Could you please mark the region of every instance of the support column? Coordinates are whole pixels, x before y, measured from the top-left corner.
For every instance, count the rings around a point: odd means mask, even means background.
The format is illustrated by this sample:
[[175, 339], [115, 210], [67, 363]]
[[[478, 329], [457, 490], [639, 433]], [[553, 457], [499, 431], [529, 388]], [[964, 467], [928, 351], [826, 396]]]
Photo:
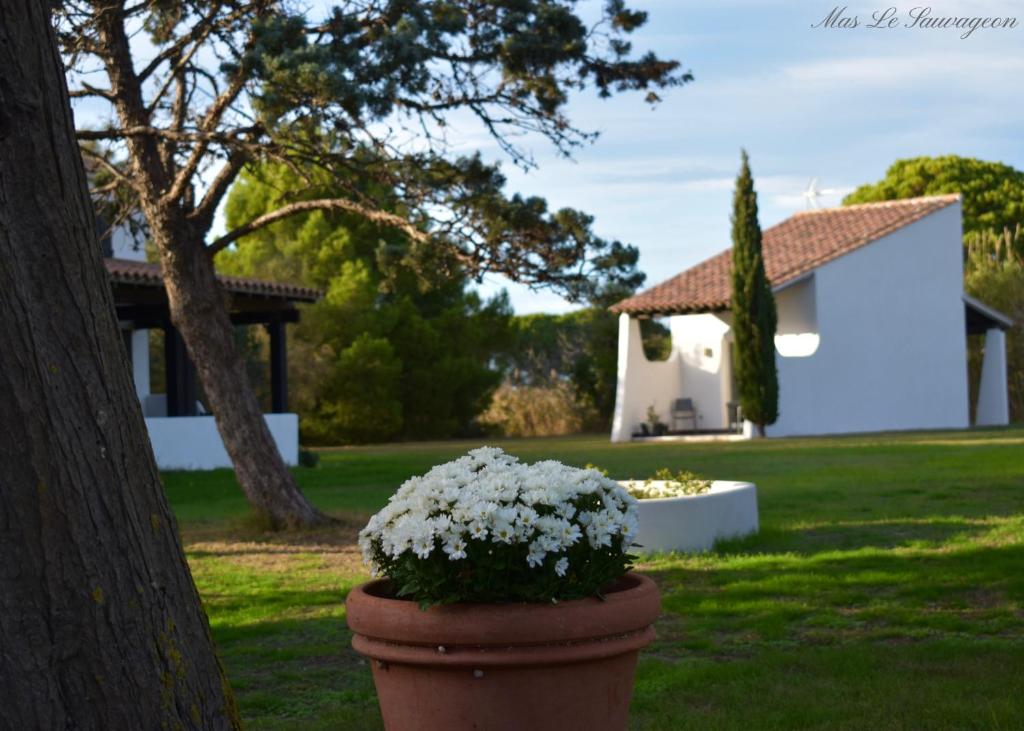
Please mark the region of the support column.
[[270, 340], [271, 411], [273, 413], [288, 413], [287, 368], [287, 351], [286, 326], [284, 322], [280, 320], [266, 324]]
[[623, 442], [630, 441], [635, 424], [642, 419], [638, 419], [636, 413], [638, 405], [632, 402], [636, 396], [633, 392], [631, 381], [638, 377], [637, 370], [645, 359], [639, 321], [625, 313], [619, 315], [619, 334], [616, 402], [611, 437], [611, 442]]
[[132, 330], [130, 345], [130, 350], [134, 384], [137, 395], [142, 403], [151, 392], [149, 348], [149, 329]]
[[988, 425], [1005, 425], [1009, 423], [1009, 413], [1005, 332], [997, 328], [991, 328], [986, 333], [975, 424], [979, 426]]
[[196, 375], [194, 366], [189, 358], [184, 341], [176, 329], [169, 324], [164, 328], [165, 338], [164, 345], [165, 359], [167, 416], [193, 416], [197, 414], [196, 404], [197, 396]]

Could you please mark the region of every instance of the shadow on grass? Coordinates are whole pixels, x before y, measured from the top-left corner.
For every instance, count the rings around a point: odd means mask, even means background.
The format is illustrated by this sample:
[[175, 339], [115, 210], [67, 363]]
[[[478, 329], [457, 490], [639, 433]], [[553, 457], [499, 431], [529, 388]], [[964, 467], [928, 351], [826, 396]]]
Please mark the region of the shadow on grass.
[[666, 659], [697, 656], [718, 659], [749, 656], [767, 646], [828, 645], [852, 641], [901, 641], [941, 638], [985, 638], [1024, 641], [1024, 544], [978, 546], [969, 544], [936, 550], [863, 548], [851, 551], [828, 551], [808, 556], [789, 554], [662, 556], [640, 566], [661, 587], [663, 614], [652, 654]]
[[720, 552], [693, 556], [659, 555], [640, 567], [662, 587], [664, 611], [656, 626], [658, 638], [642, 656], [631, 727], [637, 729], [742, 729], [757, 728], [892, 729], [1018, 728], [1024, 711], [1024, 605], [1024, 547], [1020, 521], [984, 521], [966, 528], [953, 518], [925, 526], [915, 521], [886, 521], [890, 535], [865, 534], [863, 525], [829, 526], [825, 550], [818, 551], [754, 553], [767, 547], [815, 540], [816, 533], [796, 530], [725, 544]]
[[351, 649], [351, 635], [341, 616], [265, 621], [248, 628], [214, 628], [214, 634], [248, 729], [274, 730], [293, 729], [377, 729], [382, 727], [370, 671], [365, 661]]
[[[642, 655], [631, 727], [637, 729], [861, 728], [900, 729], [1011, 727], [1024, 708], [1019, 668], [1024, 660], [1024, 575], [1024, 546], [1017, 544], [980, 546], [968, 543], [936, 549], [862, 546], [813, 554], [737, 554], [733, 543], [729, 551], [695, 556], [663, 556], [642, 567], [663, 589], [663, 615], [657, 624], [658, 640]], [[206, 581], [219, 589], [203, 592], [214, 621], [213, 631], [249, 728], [276, 731], [307, 729], [380, 729], [381, 723], [369, 668], [350, 648], [351, 635], [344, 622], [343, 600], [352, 583], [336, 576], [331, 586], [308, 587], [300, 577], [244, 571], [225, 576], [224, 557], [207, 558]], [[936, 528], [953, 538], [957, 521]]]
[[[955, 546], [940, 550], [862, 548], [852, 551], [831, 551], [809, 556], [712, 554], [662, 557], [642, 569], [663, 587], [663, 616], [658, 623], [659, 638], [640, 659], [631, 729], [867, 728], [894, 729], [1013, 728], [1024, 707], [1024, 677], [1018, 672], [1024, 661], [1024, 578], [1017, 569], [1024, 564], [1024, 545]], [[305, 611], [327, 609], [328, 615], [254, 618], [250, 623], [220, 623], [213, 629], [250, 729], [377, 729], [382, 726], [368, 666], [352, 650], [341, 603], [347, 589], [302, 590], [283, 588], [259, 593], [277, 611], [288, 606]], [[216, 612], [241, 611], [245, 601], [214, 598]]]
[[629, 727], [635, 731], [697, 731], [787, 729], [914, 731], [961, 729], [1017, 729], [1024, 714], [1024, 646], [1020, 643], [943, 640], [901, 644], [861, 643], [822, 647], [767, 647], [750, 657], [723, 662], [696, 657], [670, 662], [642, 657], [638, 671]]
[[347, 584], [333, 588], [309, 589], [289, 588], [259, 589], [258, 598], [240, 591], [203, 592], [204, 602], [213, 620], [211, 629], [248, 728], [272, 731], [317, 729], [382, 729], [370, 668], [351, 648], [351, 634], [344, 620], [344, 600], [351, 586]]
[[825, 551], [850, 551], [868, 548], [887, 549], [912, 547], [931, 548], [972, 542], [1005, 529], [1018, 532], [1024, 538], [1024, 517], [991, 515], [979, 517], [921, 517], [838, 520], [811, 522], [798, 522], [786, 527], [765, 527], [758, 533], [745, 538], [723, 541], [716, 544], [715, 553], [719, 555], [758, 553], [794, 553], [812, 555]]

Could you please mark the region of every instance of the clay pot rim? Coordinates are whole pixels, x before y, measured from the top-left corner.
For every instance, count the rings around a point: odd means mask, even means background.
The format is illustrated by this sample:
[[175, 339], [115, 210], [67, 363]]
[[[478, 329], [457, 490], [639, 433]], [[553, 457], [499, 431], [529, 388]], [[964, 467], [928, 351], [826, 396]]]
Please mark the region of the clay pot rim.
[[560, 644], [615, 637], [641, 632], [652, 624], [660, 612], [660, 596], [655, 582], [643, 575], [630, 572], [620, 578], [602, 599], [591, 597], [555, 603], [459, 604], [432, 607], [424, 611], [412, 600], [382, 596], [386, 582], [381, 580], [366, 583], [353, 589], [346, 600], [348, 625], [358, 635], [387, 643], [419, 646], [484, 647], [493, 646], [512, 647], [556, 643]]
[[[394, 595], [394, 587], [390, 579], [382, 578], [363, 583], [353, 590], [359, 589], [375, 599], [407, 603], [418, 603], [407, 597], [399, 597]], [[633, 572], [628, 572], [613, 581], [602, 590], [602, 594], [605, 598], [620, 592], [630, 590], [639, 584], [641, 575]], [[437, 609], [446, 606], [473, 607], [500, 607], [505, 608], [521, 606], [526, 607], [547, 606], [548, 602], [511, 601], [490, 603], [476, 602], [461, 603], [454, 605], [438, 605]], [[560, 605], [578, 601], [587, 601], [593, 599], [602, 600], [595, 596], [571, 600], [561, 600], [556, 603]]]

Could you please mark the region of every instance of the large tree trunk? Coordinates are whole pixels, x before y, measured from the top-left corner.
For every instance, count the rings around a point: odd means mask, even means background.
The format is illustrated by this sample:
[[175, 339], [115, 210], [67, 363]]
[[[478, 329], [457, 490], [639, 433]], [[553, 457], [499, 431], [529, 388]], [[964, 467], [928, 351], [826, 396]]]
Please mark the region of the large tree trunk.
[[212, 263], [199, 238], [191, 235], [184, 223], [178, 225], [176, 237], [164, 230], [154, 231], [154, 239], [159, 249], [172, 319], [183, 337], [213, 412], [226, 449], [232, 460], [238, 481], [250, 504], [271, 528], [295, 528], [321, 524], [331, 520], [312, 506], [301, 492], [284, 462], [262, 415], [259, 403], [248, 381], [243, 359], [237, 349], [224, 295], [216, 279]]
[[94, 234], [93, 216], [74, 133], [61, 62], [50, 25], [49, 4], [31, 0], [0, 0], [0, 324], [4, 340], [0, 353], [0, 565], [0, 729], [83, 729], [240, 728], [237, 712], [210, 637], [207, 622], [183, 554], [155, 465], [117, 327], [108, 282]]
[[[321, 524], [332, 520], [315, 509], [302, 494], [284, 462], [264, 420], [256, 398], [246, 375], [243, 361], [235, 345], [232, 326], [210, 258], [202, 245], [206, 231], [194, 230], [178, 202], [164, 200], [164, 195], [173, 182], [152, 136], [144, 135], [127, 138], [131, 171], [152, 239], [159, 249], [172, 320], [183, 337], [213, 411], [223, 441], [235, 469], [238, 482], [251, 505], [271, 528], [291, 528]], [[150, 119], [144, 108], [140, 84], [133, 69], [128, 37], [124, 25], [123, 2], [109, 2], [101, 11], [100, 35], [111, 88], [116, 94], [115, 105], [123, 127], [147, 127]]]

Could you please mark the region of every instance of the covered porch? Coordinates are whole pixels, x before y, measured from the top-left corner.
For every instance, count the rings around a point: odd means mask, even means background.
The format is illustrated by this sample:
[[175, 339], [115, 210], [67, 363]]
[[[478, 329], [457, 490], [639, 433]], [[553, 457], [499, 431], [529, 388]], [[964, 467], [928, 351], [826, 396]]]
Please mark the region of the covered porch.
[[[158, 265], [136, 261], [108, 258], [106, 262], [118, 316], [132, 368], [134, 381], [158, 466], [162, 469], [202, 470], [231, 467], [231, 463], [202, 394], [194, 365], [188, 355], [184, 341], [170, 319], [166, 295]], [[311, 289], [245, 278], [218, 276], [228, 298], [231, 321], [237, 325], [261, 325], [266, 329], [269, 346], [269, 411], [264, 417], [286, 463], [293, 466], [298, 462], [298, 416], [288, 410], [287, 325], [298, 321], [300, 314], [295, 304], [316, 301], [321, 293]], [[151, 342], [151, 330], [162, 332], [163, 392], [153, 393]]]
[[984, 336], [983, 357], [973, 424], [977, 426], [1005, 425], [1009, 423], [1009, 405], [1006, 342], [1006, 332], [1014, 324], [1010, 318], [965, 293], [963, 297], [966, 310], [966, 326], [968, 335]]
[[644, 350], [641, 321], [653, 315], [620, 313], [617, 394], [611, 441], [714, 441], [742, 439], [749, 435], [738, 404], [732, 366], [732, 348], [728, 312], [689, 312], [665, 314], [671, 337], [671, 348], [666, 360], [649, 360]]

